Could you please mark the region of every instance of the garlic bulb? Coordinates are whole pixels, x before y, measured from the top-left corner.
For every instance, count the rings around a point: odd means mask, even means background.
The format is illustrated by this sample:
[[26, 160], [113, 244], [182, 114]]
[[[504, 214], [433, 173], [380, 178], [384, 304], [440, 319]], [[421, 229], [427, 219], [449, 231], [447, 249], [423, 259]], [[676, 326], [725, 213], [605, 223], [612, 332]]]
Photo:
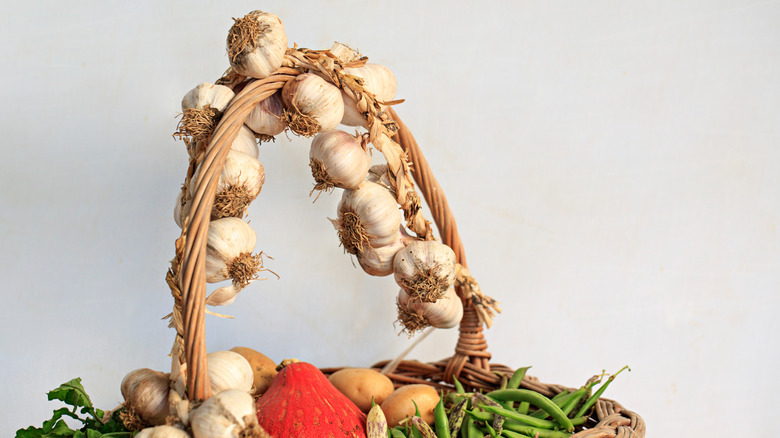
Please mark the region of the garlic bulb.
[[[237, 200], [236, 193], [243, 195], [239, 200], [244, 200], [238, 203], [248, 205], [257, 195], [264, 181], [264, 171], [262, 165], [235, 153], [243, 153], [255, 159], [260, 155], [256, 136], [247, 126], [242, 126], [236, 138], [231, 145], [231, 151], [228, 160], [222, 170], [215, 203], [218, 211], [224, 211], [226, 202]], [[195, 189], [197, 170], [186, 189], [187, 200], [184, 199], [185, 191], [179, 191], [174, 208], [174, 219], [177, 225], [182, 229], [185, 217], [189, 214], [191, 193]], [[250, 166], [250, 172], [236, 176], [236, 171], [243, 166]], [[241, 216], [245, 210], [235, 207], [235, 201], [232, 208], [228, 205], [229, 209], [235, 211], [235, 216]], [[225, 185], [235, 184], [240, 181], [244, 183], [233, 187], [229, 187], [225, 194]], [[217, 218], [227, 216], [231, 214], [216, 214], [212, 213], [212, 217]], [[247, 195], [256, 192], [253, 197]], [[241, 186], [248, 190], [242, 191]]]
[[218, 351], [207, 354], [207, 363], [209, 379], [213, 393], [217, 393], [229, 389], [238, 389], [250, 394], [253, 388], [254, 378], [253, 369], [247, 360], [241, 354], [231, 351]]
[[206, 82], [203, 82], [188, 92], [183, 98], [181, 104], [182, 110], [193, 109], [201, 109], [207, 106], [221, 112], [224, 111], [229, 103], [236, 94], [229, 87], [221, 85], [217, 85]]
[[245, 153], [256, 159], [259, 157], [259, 148], [257, 142], [257, 138], [254, 133], [249, 127], [242, 125], [236, 138], [231, 145], [231, 150]]
[[396, 282], [407, 291], [413, 300], [428, 302], [434, 302], [444, 295], [448, 288], [453, 285], [457, 275], [455, 253], [448, 245], [435, 241], [414, 241], [396, 254], [393, 264]]
[[364, 251], [369, 247], [378, 248], [392, 243], [396, 236], [401, 223], [401, 212], [395, 200], [388, 190], [380, 185], [365, 180], [356, 189], [345, 190], [338, 207], [338, 217], [333, 222], [342, 245], [346, 252], [353, 254]]
[[317, 134], [313, 140], [310, 151], [310, 166], [315, 183], [314, 190], [329, 190], [335, 187], [346, 189], [354, 189], [365, 179], [371, 164], [371, 160], [367, 153], [366, 143], [360, 136], [354, 136], [338, 129]]
[[190, 435], [178, 428], [166, 425], [162, 425], [151, 428], [145, 428], [133, 437], [135, 438], [190, 438]]
[[227, 41], [227, 48], [231, 66], [238, 74], [259, 79], [267, 77], [280, 68], [287, 48], [287, 39], [282, 22], [277, 16], [273, 14], [255, 10], [240, 19], [236, 19], [228, 34]]
[[357, 260], [364, 271], [370, 275], [377, 276], [386, 276], [393, 273], [393, 261], [395, 256], [398, 251], [404, 248], [407, 243], [414, 239], [399, 229], [392, 243], [376, 248], [369, 247], [357, 253]]
[[289, 128], [300, 135], [307, 136], [312, 136], [318, 132], [331, 130], [338, 126], [342, 119], [344, 111], [344, 105], [339, 88], [311, 72], [299, 75], [286, 83], [282, 90], [282, 98], [286, 108], [285, 112]]
[[404, 289], [400, 289], [397, 300], [398, 312], [398, 319], [402, 324], [406, 332], [411, 335], [416, 331], [421, 330], [429, 326], [445, 329], [454, 327], [459, 324], [463, 316], [463, 306], [461, 300], [457, 295], [454, 288], [449, 288], [446, 292], [443, 297], [432, 303], [428, 302], [420, 302], [412, 299]]
[[[397, 89], [397, 82], [395, 76], [389, 68], [379, 64], [368, 63], [363, 66], [355, 68], [344, 68], [342, 72], [362, 79], [364, 90], [374, 95], [375, 99], [379, 102], [388, 102], [394, 100]], [[344, 101], [344, 115], [341, 123], [350, 126], [366, 126], [366, 122], [365, 117], [361, 114], [356, 101], [345, 92], [342, 91], [342, 97]], [[383, 109], [387, 106], [379, 105]]]
[[125, 376], [121, 383], [121, 392], [125, 400], [125, 404], [131, 415], [136, 414], [147, 423], [154, 425], [165, 424], [165, 420], [169, 413], [168, 395], [170, 388], [170, 379], [168, 374], [145, 368], [132, 371]]
[[209, 225], [209, 232], [207, 240], [206, 261], [206, 279], [210, 284], [229, 279], [233, 279], [234, 283], [239, 285], [244, 286], [254, 279], [259, 269], [262, 265], [260, 255], [253, 256], [251, 253], [254, 249], [256, 242], [256, 235], [253, 229], [241, 219], [229, 217], [211, 221]]
[[[211, 218], [216, 219], [227, 217], [243, 217], [249, 204], [258, 196], [265, 180], [264, 166], [255, 158], [242, 152], [230, 150], [220, 174], [212, 209]], [[199, 167], [191, 180], [190, 192], [194, 193], [200, 171]]]
[[180, 138], [186, 136], [190, 137], [196, 141], [203, 141], [209, 138], [213, 132], [223, 112], [235, 94], [229, 87], [204, 82], [187, 93], [182, 100], [182, 116], [175, 134]]
[[220, 438], [259, 437], [266, 436], [258, 424], [257, 419], [254, 400], [250, 394], [242, 390], [232, 389], [217, 393], [205, 401], [190, 413], [190, 423], [194, 438]]
[[283, 132], [287, 125], [283, 112], [284, 108], [280, 93], [275, 93], [262, 101], [256, 106], [252, 110], [245, 121], [246, 125], [257, 134], [269, 137], [275, 136]]

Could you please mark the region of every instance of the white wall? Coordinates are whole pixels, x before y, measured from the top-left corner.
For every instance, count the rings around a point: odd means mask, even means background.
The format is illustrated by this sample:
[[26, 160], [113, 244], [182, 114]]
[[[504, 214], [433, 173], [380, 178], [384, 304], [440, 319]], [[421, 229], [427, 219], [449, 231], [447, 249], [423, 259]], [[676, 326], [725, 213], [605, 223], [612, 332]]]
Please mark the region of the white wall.
[[[776, 1], [666, 1], [490, 2], [477, 8], [473, 2], [96, 2], [7, 3], [0, 15], [1, 148], [0, 171], [0, 262], [4, 300], [0, 316], [0, 380], [11, 396], [0, 401], [0, 436], [12, 436], [17, 428], [41, 424], [59, 405], [45, 401], [45, 392], [79, 375], [98, 406], [109, 409], [120, 403], [119, 384], [125, 372], [141, 367], [165, 369], [173, 333], [161, 319], [173, 303], [163, 278], [178, 232], [171, 209], [187, 164], [183, 144], [172, 139], [180, 97], [197, 83], [216, 79], [227, 67], [224, 40], [232, 19], [259, 7], [283, 18], [291, 45], [327, 49], [334, 40], [349, 43], [395, 72], [404, 103], [396, 109], [416, 135], [451, 203], [467, 250], [469, 266], [485, 291], [501, 301], [504, 311], [486, 335], [496, 362], [514, 366], [534, 365], [533, 373], [544, 381], [576, 386], [595, 373], [631, 365], [606, 394], [645, 417], [651, 436], [770, 435], [774, 396], [780, 389], [777, 372], [780, 241], [777, 226], [780, 215], [780, 73], [780, 4]], [[397, 355], [410, 342], [393, 328], [395, 284], [390, 278], [368, 278], [341, 250], [327, 218], [335, 216], [336, 194], [311, 203], [306, 140], [284, 137], [261, 148], [268, 181], [249, 215], [259, 235], [259, 248], [275, 258], [268, 265], [282, 277], [252, 285], [227, 312], [236, 320], [208, 319], [208, 349], [250, 345], [277, 359], [296, 356], [321, 366], [366, 365]], [[412, 356], [424, 361], [450, 356], [457, 333], [450, 331], [435, 333]]]

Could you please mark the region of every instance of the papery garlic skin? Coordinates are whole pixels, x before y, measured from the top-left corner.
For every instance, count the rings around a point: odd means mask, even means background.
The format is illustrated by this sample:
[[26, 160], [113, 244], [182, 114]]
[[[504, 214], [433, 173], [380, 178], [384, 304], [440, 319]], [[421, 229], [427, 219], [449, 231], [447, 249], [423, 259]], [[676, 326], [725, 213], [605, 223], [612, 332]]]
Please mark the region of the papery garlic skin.
[[229, 87], [203, 82], [188, 92], [183, 98], [181, 103], [182, 111], [189, 109], [202, 109], [206, 106], [221, 112], [224, 111], [229, 103], [236, 94]]
[[356, 60], [360, 58], [360, 54], [357, 50], [353, 49], [347, 45], [339, 42], [334, 42], [331, 48], [329, 49], [330, 53], [336, 57], [342, 65], [349, 63]]
[[254, 133], [269, 136], [275, 136], [283, 132], [287, 128], [287, 123], [283, 113], [284, 107], [280, 93], [275, 93], [262, 101], [256, 106], [252, 110], [245, 121], [245, 125], [251, 129]]
[[304, 73], [287, 82], [282, 89], [282, 97], [286, 110], [289, 128], [300, 135], [311, 136], [319, 132], [327, 131], [336, 128], [342, 120], [344, 109], [344, 105], [339, 88], [316, 75], [311, 73]]
[[407, 241], [412, 238], [406, 236], [403, 232], [399, 231], [393, 241], [386, 245], [375, 248], [371, 247], [358, 252], [357, 259], [363, 270], [368, 274], [374, 276], [386, 276], [394, 273], [393, 260], [398, 251], [404, 248]]
[[175, 203], [173, 216], [176, 224], [182, 229], [186, 217], [189, 213], [191, 204], [188, 202], [183, 202], [183, 198], [184, 192], [180, 191], [177, 196]]
[[241, 75], [261, 79], [269, 76], [281, 67], [287, 47], [287, 39], [282, 22], [276, 15], [256, 10], [235, 21], [228, 34], [227, 46], [230, 63], [234, 71]]
[[254, 428], [258, 428], [254, 399], [249, 393], [241, 390], [232, 389], [217, 393], [205, 401], [197, 408], [190, 412], [190, 422], [194, 438], [234, 438], [246, 436], [255, 436], [245, 432]]
[[209, 378], [212, 390], [215, 393], [230, 389], [238, 389], [246, 392], [251, 393], [254, 381], [254, 376], [252, 368], [248, 361], [238, 353], [231, 351], [218, 351], [207, 354], [207, 365]]
[[161, 425], [151, 428], [145, 428], [133, 437], [136, 438], [191, 438], [189, 434], [182, 430], [172, 426], [165, 425]]
[[457, 274], [456, 266], [457, 262], [454, 251], [448, 246], [437, 241], [413, 241], [397, 253], [393, 263], [396, 282], [409, 293], [410, 297], [415, 300], [429, 302], [434, 302], [445, 294], [448, 288], [453, 285]]
[[335, 187], [346, 189], [354, 189], [364, 181], [371, 165], [371, 160], [368, 154], [365, 144], [359, 136], [355, 136], [340, 130], [333, 130], [317, 134], [313, 140], [310, 150], [310, 165], [315, 182], [315, 190], [329, 190]]
[[232, 304], [236, 299], [238, 294], [244, 288], [231, 283], [230, 285], [216, 289], [206, 297], [206, 304], [212, 306], [222, 306]]
[[434, 302], [420, 302], [412, 299], [405, 289], [400, 289], [397, 300], [399, 315], [399, 321], [404, 325], [404, 329], [410, 334], [429, 326], [443, 329], [452, 328], [459, 324], [463, 316], [463, 305], [454, 288], [449, 288], [443, 296]]
[[121, 392], [125, 400], [125, 404], [149, 424], [156, 425], [164, 424], [169, 412], [168, 396], [170, 389], [170, 378], [168, 374], [145, 368], [132, 371], [125, 376], [121, 383]]
[[238, 257], [245, 254], [251, 254], [255, 247], [257, 238], [255, 232], [247, 223], [240, 219], [229, 217], [211, 221], [209, 225], [209, 231], [207, 240], [206, 261], [206, 282], [213, 283], [233, 278], [231, 272], [231, 264], [235, 262]]
[[402, 215], [395, 199], [385, 187], [365, 180], [357, 188], [350, 190], [345, 190], [338, 207], [338, 217], [334, 222], [342, 245], [349, 254], [356, 254], [360, 251], [364, 251], [368, 246], [378, 248], [392, 243], [396, 236], [401, 223]]
[[252, 130], [245, 125], [242, 125], [236, 138], [231, 145], [231, 150], [242, 152], [253, 157], [258, 160], [259, 156], [259, 148], [257, 142], [257, 138]]
[[[387, 102], [392, 101], [395, 97], [397, 89], [397, 81], [395, 76], [390, 69], [380, 64], [368, 63], [361, 67], [351, 68], [344, 68], [341, 72], [363, 79], [363, 86], [364, 90], [374, 95], [375, 99], [379, 102]], [[366, 119], [360, 112], [357, 106], [357, 102], [347, 93], [342, 90], [342, 97], [344, 101], [344, 115], [340, 124], [351, 126], [366, 126]], [[386, 106], [379, 104], [383, 110]]]
[[397, 198], [397, 192], [390, 179], [390, 175], [387, 164], [379, 164], [371, 166], [365, 180], [376, 183], [386, 188], [396, 200]]

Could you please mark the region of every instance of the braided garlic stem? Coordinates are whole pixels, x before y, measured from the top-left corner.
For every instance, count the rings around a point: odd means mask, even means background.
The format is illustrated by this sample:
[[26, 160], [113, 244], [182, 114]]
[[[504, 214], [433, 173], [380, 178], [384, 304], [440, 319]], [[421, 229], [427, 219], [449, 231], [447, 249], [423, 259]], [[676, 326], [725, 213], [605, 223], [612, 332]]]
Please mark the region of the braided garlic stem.
[[402, 208], [408, 228], [424, 240], [433, 240], [434, 238], [430, 222], [425, 219], [422, 213], [420, 197], [415, 190], [413, 180], [410, 174], [410, 163], [402, 147], [391, 139], [395, 132], [395, 124], [382, 111], [380, 104], [372, 93], [365, 91], [361, 78], [342, 72], [343, 67], [358, 67], [366, 64], [367, 58], [357, 58], [354, 52], [349, 56], [338, 57], [329, 50], [319, 51], [293, 48], [288, 51], [285, 64], [291, 67], [313, 71], [323, 75], [356, 101], [358, 111], [366, 117], [368, 129], [368, 138], [375, 148], [383, 154], [388, 165], [390, 180], [394, 187], [398, 203]]

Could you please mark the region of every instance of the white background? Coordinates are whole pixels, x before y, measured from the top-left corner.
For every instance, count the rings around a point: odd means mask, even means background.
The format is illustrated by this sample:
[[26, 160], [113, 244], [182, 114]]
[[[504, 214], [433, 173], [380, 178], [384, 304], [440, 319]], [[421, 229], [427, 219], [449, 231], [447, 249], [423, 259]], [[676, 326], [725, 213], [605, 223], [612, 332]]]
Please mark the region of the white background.
[[[578, 386], [593, 374], [631, 366], [606, 393], [646, 419], [650, 436], [770, 436], [776, 411], [780, 280], [780, 123], [780, 1], [666, 1], [496, 2], [329, 1], [325, 2], [4, 2], [0, 14], [0, 78], [4, 103], [0, 108], [0, 269], [3, 298], [0, 313], [0, 381], [7, 392], [0, 402], [0, 436], [12, 436], [16, 429], [42, 423], [59, 404], [46, 401], [45, 392], [78, 375], [99, 407], [110, 409], [122, 401], [118, 386], [125, 373], [140, 366], [166, 370], [173, 333], [161, 319], [173, 304], [164, 277], [179, 231], [172, 219], [172, 207], [187, 166], [183, 144], [171, 138], [181, 97], [199, 82], [216, 80], [228, 66], [223, 44], [232, 19], [259, 8], [281, 16], [291, 44], [325, 49], [335, 40], [354, 45], [375, 62], [389, 66], [398, 78], [399, 113], [420, 143], [450, 201], [464, 240], [470, 268], [484, 290], [501, 301], [504, 311], [486, 335], [494, 361], [515, 367], [529, 365], [542, 381]], [[364, 366], [395, 356], [410, 343], [393, 328], [396, 287], [392, 279], [367, 277], [341, 249], [327, 217], [334, 217], [337, 193], [312, 203], [307, 140], [283, 136], [260, 150], [268, 179], [249, 216], [259, 236], [258, 248], [275, 257], [267, 265], [282, 277], [254, 284], [230, 307], [218, 309], [235, 316], [236, 320], [207, 319], [209, 351], [249, 345], [277, 360], [292, 356], [323, 366]], [[429, 337], [411, 356], [434, 361], [452, 354], [457, 331], [443, 331]]]

